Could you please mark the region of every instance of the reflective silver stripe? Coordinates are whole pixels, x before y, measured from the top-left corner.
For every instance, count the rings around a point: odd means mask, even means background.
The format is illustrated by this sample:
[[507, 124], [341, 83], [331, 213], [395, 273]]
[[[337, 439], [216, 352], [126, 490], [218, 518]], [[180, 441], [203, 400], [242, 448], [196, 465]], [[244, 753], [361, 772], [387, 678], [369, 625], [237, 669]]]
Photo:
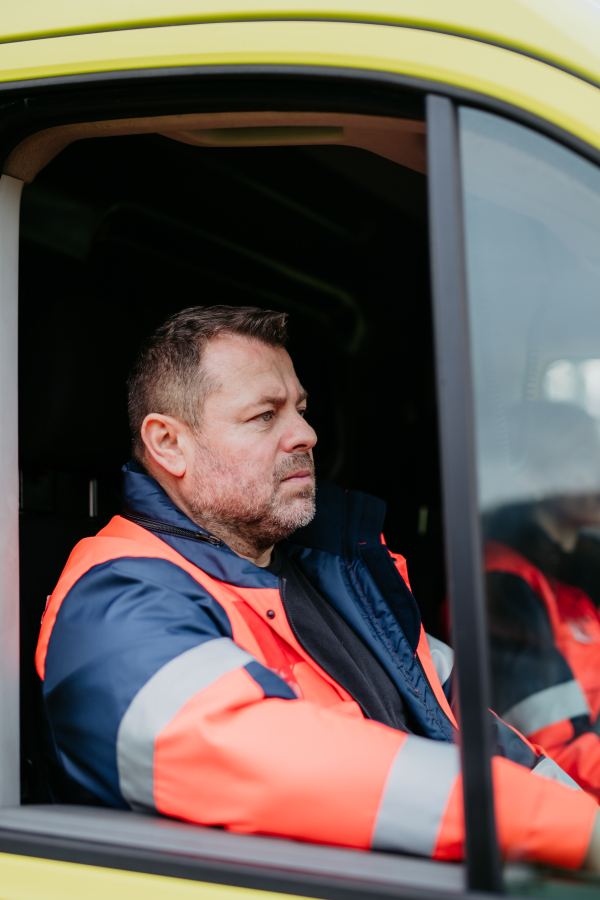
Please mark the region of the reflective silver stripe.
[[398, 851], [427, 856], [432, 855], [451, 789], [460, 770], [458, 746], [410, 735], [399, 749], [389, 773], [377, 816], [372, 841], [372, 849]]
[[524, 699], [502, 714], [501, 718], [526, 736], [563, 719], [568, 719], [580, 715], [589, 714], [590, 710], [585, 697], [577, 681], [571, 681], [545, 689]]
[[426, 636], [430, 651], [431, 658], [442, 687], [449, 678], [453, 668], [454, 662], [454, 652], [452, 648], [440, 640], [426, 633]]
[[580, 786], [553, 760], [549, 758], [544, 758], [532, 769], [532, 774], [551, 780], [556, 781], [574, 790], [581, 790]]
[[240, 648], [228, 637], [208, 641], [185, 652], [168, 663], [152, 676], [134, 697], [121, 722], [117, 737], [117, 761], [120, 789], [123, 796], [133, 807], [155, 808], [154, 791], [154, 751], [156, 738], [194, 695], [208, 687], [225, 674], [254, 661], [252, 656]]

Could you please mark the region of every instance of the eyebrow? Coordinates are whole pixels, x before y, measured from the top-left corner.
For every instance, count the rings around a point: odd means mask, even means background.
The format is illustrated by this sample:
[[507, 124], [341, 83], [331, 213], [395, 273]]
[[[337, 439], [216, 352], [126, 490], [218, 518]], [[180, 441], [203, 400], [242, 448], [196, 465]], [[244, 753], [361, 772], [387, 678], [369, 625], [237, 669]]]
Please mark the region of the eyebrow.
[[[287, 399], [284, 395], [274, 396], [267, 395], [260, 398], [253, 406], [261, 406], [265, 405], [279, 407], [285, 405]], [[297, 402], [298, 403], [304, 402], [308, 397], [308, 393], [306, 390], [302, 389], [299, 394]]]

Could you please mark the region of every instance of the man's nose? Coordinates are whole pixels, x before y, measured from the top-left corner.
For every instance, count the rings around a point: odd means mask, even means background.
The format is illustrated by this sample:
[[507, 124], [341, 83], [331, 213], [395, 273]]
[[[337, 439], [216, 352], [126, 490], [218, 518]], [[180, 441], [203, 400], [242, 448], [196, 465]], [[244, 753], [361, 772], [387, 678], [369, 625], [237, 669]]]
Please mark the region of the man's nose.
[[317, 441], [317, 437], [316, 433], [310, 424], [301, 416], [298, 413], [294, 418], [293, 422], [287, 430], [283, 442], [283, 449], [287, 452], [307, 451], [313, 448]]

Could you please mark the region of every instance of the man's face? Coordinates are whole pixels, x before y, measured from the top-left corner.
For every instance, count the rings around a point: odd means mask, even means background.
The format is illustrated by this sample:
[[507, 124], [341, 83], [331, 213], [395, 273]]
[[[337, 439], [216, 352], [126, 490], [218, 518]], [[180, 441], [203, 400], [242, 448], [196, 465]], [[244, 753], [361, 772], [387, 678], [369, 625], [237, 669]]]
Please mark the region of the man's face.
[[588, 527], [600, 527], [600, 493], [590, 493], [580, 495], [560, 497], [548, 502], [555, 516], [577, 528]]
[[236, 336], [225, 335], [210, 342], [206, 348], [204, 363], [208, 378], [219, 386], [207, 397], [202, 410], [200, 428], [197, 436], [191, 494], [186, 500], [199, 522], [209, 528], [211, 523], [227, 526], [257, 545], [267, 547], [312, 520], [315, 507], [315, 483], [312, 450], [317, 439], [314, 430], [305, 420], [306, 394], [299, 382], [288, 354], [285, 350]]

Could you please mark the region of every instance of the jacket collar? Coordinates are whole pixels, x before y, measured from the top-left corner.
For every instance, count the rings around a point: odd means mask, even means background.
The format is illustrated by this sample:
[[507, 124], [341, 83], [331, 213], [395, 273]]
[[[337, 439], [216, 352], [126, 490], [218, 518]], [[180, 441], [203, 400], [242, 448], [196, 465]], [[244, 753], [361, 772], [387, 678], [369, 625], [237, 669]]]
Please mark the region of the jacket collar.
[[131, 461], [122, 468], [123, 475], [122, 488], [123, 512], [143, 516], [150, 519], [181, 528], [195, 531], [202, 530], [183, 513], [171, 500], [155, 479], [148, 475], [136, 461]]
[[290, 538], [290, 542], [312, 549], [324, 551], [334, 555], [352, 558], [357, 554], [359, 547], [371, 543], [381, 546], [381, 538], [386, 510], [386, 503], [382, 500], [359, 491], [345, 489], [326, 482], [318, 481], [317, 498], [317, 514], [309, 525], [296, 531]]

